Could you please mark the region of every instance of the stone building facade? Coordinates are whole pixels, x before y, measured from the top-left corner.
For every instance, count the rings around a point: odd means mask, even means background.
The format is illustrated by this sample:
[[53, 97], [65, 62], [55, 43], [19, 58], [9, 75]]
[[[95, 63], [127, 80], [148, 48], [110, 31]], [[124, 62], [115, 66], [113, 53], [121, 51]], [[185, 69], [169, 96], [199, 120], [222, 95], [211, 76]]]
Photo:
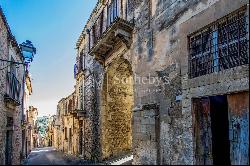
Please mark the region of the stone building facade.
[[53, 136], [54, 140], [53, 141], [52, 146], [63, 152], [70, 154], [77, 155], [81, 155], [80, 150], [81, 145], [83, 141], [82, 140], [83, 137], [82, 132], [82, 128], [79, 126], [82, 126], [82, 122], [77, 114], [78, 108], [78, 100], [76, 96], [76, 92], [73, 92], [72, 94], [67, 97], [60, 100], [57, 107], [57, 113], [55, 116], [55, 121], [53, 124]]
[[29, 110], [27, 110], [26, 115], [26, 135], [25, 133], [26, 137], [25, 141], [26, 149], [26, 157], [33, 149], [38, 147], [38, 130], [37, 121], [38, 113], [38, 109], [33, 107], [34, 106], [29, 106]]
[[56, 132], [55, 137], [56, 135], [56, 141], [54, 142], [58, 142], [54, 144], [55, 148], [61, 151], [63, 151], [64, 147], [63, 148], [64, 142], [63, 144], [64, 140], [64, 122], [65, 106], [65, 98], [62, 99], [58, 102], [57, 109], [55, 124], [55, 128]]
[[27, 137], [28, 132], [28, 128], [27, 126], [29, 118], [28, 119], [28, 114], [30, 110], [30, 97], [33, 91], [32, 86], [31, 77], [29, 73], [27, 71], [25, 74], [26, 78], [24, 92], [24, 101], [23, 99], [24, 104], [23, 108], [24, 116], [24, 120], [22, 124], [22, 146], [22, 154], [23, 154], [22, 158], [23, 158], [27, 157], [29, 153], [28, 142], [28, 135]]
[[81, 84], [81, 92], [77, 99], [83, 103], [79, 111], [83, 118], [83, 136], [84, 144], [81, 152], [86, 159], [103, 160], [133, 153], [133, 164], [229, 164], [249, 164], [249, 104], [248, 100], [249, 92], [249, 51], [248, 24], [249, 2], [245, 0], [187, 0], [99, 0], [82, 32], [77, 43], [77, 62], [75, 66], [76, 81]]
[[22, 130], [21, 126], [22, 114], [23, 89], [24, 73], [24, 66], [20, 64], [18, 68], [15, 64], [6, 61], [13, 61], [17, 62], [22, 63], [23, 61], [19, 47], [14, 37], [11, 32], [1, 7], [0, 8], [0, 70], [0, 164], [20, 164], [21, 158], [22, 148]]
[[55, 119], [56, 119], [55, 115], [51, 115], [53, 116], [49, 116], [48, 120], [47, 129], [46, 127], [45, 142], [45, 146], [47, 147], [51, 147], [55, 145], [56, 144], [55, 133], [54, 134], [55, 130], [54, 131], [55, 123]]

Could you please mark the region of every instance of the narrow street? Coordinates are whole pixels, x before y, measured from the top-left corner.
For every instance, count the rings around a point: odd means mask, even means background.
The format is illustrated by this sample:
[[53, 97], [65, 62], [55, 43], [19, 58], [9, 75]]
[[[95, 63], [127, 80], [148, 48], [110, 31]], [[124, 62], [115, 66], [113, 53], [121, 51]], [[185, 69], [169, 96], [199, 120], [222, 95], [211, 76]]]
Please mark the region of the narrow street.
[[249, 165], [249, 26], [249, 0], [73, 0], [0, 0], [0, 165]]
[[132, 163], [132, 157], [131, 155], [125, 156], [101, 163], [97, 163], [93, 161], [86, 161], [71, 155], [67, 155], [59, 151], [58, 152], [55, 148], [49, 147], [45, 147], [47, 148], [37, 148], [31, 151], [31, 152], [27, 158], [23, 163], [22, 165], [131, 165]]
[[24, 162], [23, 165], [79, 165], [90, 164], [94, 164], [89, 162], [88, 163], [83, 161], [82, 160], [75, 157], [63, 154], [63, 153], [56, 150], [53, 148], [49, 147], [47, 148], [38, 148], [33, 150], [28, 157]]

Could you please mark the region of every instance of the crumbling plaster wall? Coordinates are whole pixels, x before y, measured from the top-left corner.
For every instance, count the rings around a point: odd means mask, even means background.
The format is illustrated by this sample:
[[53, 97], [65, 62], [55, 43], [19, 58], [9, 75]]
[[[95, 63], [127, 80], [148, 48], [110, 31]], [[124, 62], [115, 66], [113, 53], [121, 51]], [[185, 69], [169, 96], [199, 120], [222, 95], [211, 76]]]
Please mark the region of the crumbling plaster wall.
[[101, 127], [100, 119], [101, 101], [101, 93], [103, 78], [104, 68], [95, 60], [93, 56], [89, 55], [87, 47], [88, 39], [84, 37], [78, 49], [78, 54], [83, 53], [85, 57], [85, 65], [86, 63], [85, 70], [83, 76], [83, 96], [83, 106], [87, 116], [83, 118], [83, 148], [82, 146], [83, 151], [83, 155], [85, 159], [97, 160], [101, 160], [101, 147], [100, 143], [101, 135], [100, 137]]
[[[134, 164], [154, 163], [167, 164], [194, 164], [192, 125], [191, 102], [190, 89], [187, 85], [193, 85], [197, 81], [190, 82], [187, 77], [188, 54], [187, 45], [187, 35], [201, 28], [217, 18], [221, 17], [228, 12], [247, 2], [246, 0], [235, 1], [217, 0], [140, 0], [134, 0], [129, 6], [128, 20], [133, 21], [135, 24], [133, 35], [133, 42], [130, 48], [122, 55], [131, 63], [134, 79], [134, 107], [142, 107], [149, 104], [154, 104], [159, 105], [160, 129], [160, 134], [158, 142], [160, 145], [160, 157], [156, 158], [157, 162], [151, 157], [144, 153], [140, 156], [137, 151], [146, 147], [133, 147], [133, 152], [135, 156]], [[98, 140], [100, 140], [100, 130], [103, 126], [100, 114], [104, 103], [101, 97], [103, 84], [105, 80], [103, 76], [105, 72], [105, 67], [101, 66], [93, 57], [88, 54], [87, 46], [83, 42], [78, 50], [85, 50], [90, 70], [86, 72], [85, 79], [85, 88], [86, 95], [85, 106], [88, 115], [85, 121], [87, 128], [84, 137], [87, 141], [87, 149], [89, 156], [93, 155], [93, 148], [100, 156], [100, 151], [95, 147], [103, 148]], [[234, 83], [232, 87], [239, 83], [243, 83], [245, 88], [248, 84], [248, 80], [244, 77]], [[184, 29], [186, 23], [195, 17], [197, 21], [191, 23]], [[200, 86], [192, 91], [199, 93], [203, 93]], [[133, 141], [139, 141], [142, 139], [133, 136]], [[201, 78], [199, 83], [201, 82], [206, 83]], [[91, 73], [96, 73], [94, 78]], [[239, 86], [238, 89], [246, 89]], [[149, 159], [146, 162], [143, 158]], [[86, 38], [85, 43], [89, 43]], [[199, 14], [203, 16], [198, 18]]]
[[[180, 51], [182, 82], [182, 113], [189, 123], [189, 135], [190, 145], [193, 141], [193, 150], [193, 154], [195, 149], [195, 141], [191, 139], [192, 137], [193, 129], [191, 125], [192, 119], [192, 98], [218, 95], [227, 94], [244, 91], [249, 91], [249, 65], [240, 66], [230, 69], [225, 70], [217, 73], [213, 73], [209, 75], [206, 75], [192, 79], [188, 79], [188, 60], [187, 35], [188, 35], [198, 30], [222, 17], [227, 15], [245, 5], [250, 2], [246, 0], [235, 1], [233, 0], [220, 0], [213, 3], [208, 3], [210, 7], [189, 19], [181, 23], [179, 34], [180, 38]], [[193, 156], [193, 163], [195, 163], [195, 156]], [[199, 5], [197, 9], [201, 10], [202, 9]]]
[[132, 134], [131, 125], [133, 102], [133, 80], [131, 66], [122, 56], [123, 55], [118, 55], [111, 63], [107, 68], [105, 75], [102, 92], [104, 97], [102, 99], [103, 103], [101, 112], [102, 134], [102, 152], [103, 158], [115, 157], [121, 155], [125, 153], [129, 153], [132, 147]]
[[[0, 164], [4, 164], [5, 160], [5, 141], [6, 129], [5, 131], [6, 125], [6, 110], [3, 96], [4, 96], [6, 88], [6, 70], [1, 70], [0, 73], [0, 113], [1, 122], [0, 125]], [[8, 50], [7, 29], [5, 26], [1, 16], [0, 17], [0, 29], [1, 27], [0, 36], [0, 53], [1, 51], [0, 58], [3, 59], [8, 59]], [[7, 65], [7, 63], [1, 61], [0, 64], [1, 68]]]
[[[183, 34], [181, 29], [183, 23], [190, 19], [203, 14], [207, 11], [212, 11], [212, 13], [206, 15], [197, 21], [191, 23], [194, 31], [198, 30], [197, 25], [201, 28], [216, 18], [219, 18], [228, 12], [246, 3], [246, 1], [241, 1], [209, 0], [192, 0], [188, 1], [182, 0], [160, 1], [144, 1], [142, 0], [137, 3], [135, 10], [130, 11], [130, 19], [134, 18], [135, 26], [133, 37], [133, 43], [130, 49], [125, 56], [130, 60], [133, 67], [134, 75], [142, 77], [153, 77], [162, 79], [160, 84], [141, 83], [135, 82], [135, 106], [144, 105], [150, 103], [157, 103], [160, 107], [160, 148], [160, 163], [165, 164], [194, 164], [192, 129], [192, 120], [190, 102], [189, 97], [189, 110], [185, 109], [187, 105], [186, 95], [191, 93], [187, 91], [182, 91], [183, 87], [182, 84], [185, 79], [185, 74], [183, 66], [187, 66], [188, 62], [187, 59], [188, 55], [187, 44], [187, 36], [189, 33]], [[247, 87], [248, 83], [246, 78], [242, 78], [243, 85]], [[144, 164], [137, 161], [134, 160], [134, 164]], [[134, 155], [137, 155], [137, 149], [134, 149]], [[215, 13], [220, 13], [216, 17]]]

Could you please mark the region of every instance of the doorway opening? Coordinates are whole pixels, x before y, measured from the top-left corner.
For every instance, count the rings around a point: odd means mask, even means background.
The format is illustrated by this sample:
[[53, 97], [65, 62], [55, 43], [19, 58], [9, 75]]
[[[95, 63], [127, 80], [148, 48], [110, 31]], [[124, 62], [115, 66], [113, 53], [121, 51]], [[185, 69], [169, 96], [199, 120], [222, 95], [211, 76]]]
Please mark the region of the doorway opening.
[[212, 139], [212, 148], [213, 160], [213, 164], [217, 165], [230, 165], [230, 153], [229, 132], [228, 111], [228, 109], [227, 96], [216, 96], [212, 97], [209, 97], [210, 101], [211, 109], [211, 119]]
[[193, 119], [194, 136], [195, 158], [197, 165], [209, 165], [213, 164], [228, 165], [249, 165], [249, 97], [249, 91], [244, 91], [246, 92], [234, 93], [225, 95], [206, 97], [200, 98], [196, 98], [192, 100]]
[[194, 135], [196, 147], [195, 149], [196, 163], [200, 165], [217, 164], [221, 164], [226, 165], [230, 164], [230, 150], [229, 133], [228, 110], [227, 96], [214, 96], [212, 97], [208, 97], [196, 99], [193, 99], [193, 111], [195, 119], [194, 128]]

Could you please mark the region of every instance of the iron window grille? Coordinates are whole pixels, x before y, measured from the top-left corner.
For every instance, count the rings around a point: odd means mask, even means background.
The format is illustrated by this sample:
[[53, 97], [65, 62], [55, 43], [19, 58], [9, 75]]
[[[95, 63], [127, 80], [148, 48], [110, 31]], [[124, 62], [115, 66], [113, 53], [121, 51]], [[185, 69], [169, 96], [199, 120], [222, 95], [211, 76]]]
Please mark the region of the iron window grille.
[[238, 66], [249, 64], [249, 58], [248, 51], [249, 47], [248, 38], [248, 19], [246, 7], [244, 7], [224, 17], [209, 25], [195, 33], [189, 36], [189, 77], [193, 78], [201, 76], [231, 68]]

